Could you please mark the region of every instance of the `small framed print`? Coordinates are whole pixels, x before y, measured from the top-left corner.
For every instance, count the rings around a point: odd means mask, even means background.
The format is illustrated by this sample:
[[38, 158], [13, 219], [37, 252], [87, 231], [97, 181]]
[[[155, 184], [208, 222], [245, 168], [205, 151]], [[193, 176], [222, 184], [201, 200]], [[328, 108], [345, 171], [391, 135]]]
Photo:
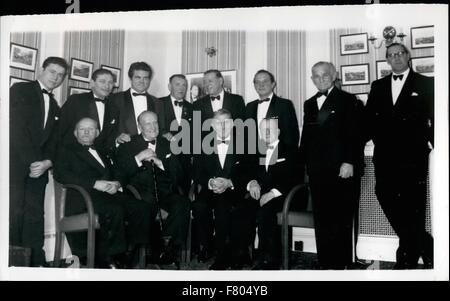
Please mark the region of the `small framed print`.
[[91, 90], [86, 88], [83, 88], [71, 86], [69, 88], [69, 95], [78, 94], [84, 93], [91, 92]]
[[355, 94], [355, 95], [359, 100], [363, 102], [364, 105], [366, 105], [368, 97], [369, 94], [367, 93], [359, 93]]
[[378, 60], [380, 61], [376, 61], [376, 79], [380, 79], [391, 74], [392, 73], [392, 69], [390, 65], [388, 64], [386, 60]]
[[421, 57], [411, 58], [411, 68], [416, 72], [426, 76], [434, 76], [434, 57], [432, 56], [427, 56], [425, 57]]
[[[192, 103], [199, 99], [207, 94], [203, 86], [203, 72], [199, 72], [201, 73], [196, 73], [186, 74], [186, 78], [188, 83], [187, 96], [188, 101]], [[224, 71], [220, 71], [224, 79], [224, 83], [223, 87], [225, 92], [232, 93], [236, 93], [236, 70], [226, 70]]]
[[432, 26], [412, 27], [411, 30], [411, 48], [413, 49], [434, 47], [434, 26], [430, 25]]
[[74, 58], [72, 58], [71, 61], [70, 79], [86, 82], [90, 82], [93, 71], [93, 68], [94, 64], [90, 62]]
[[369, 84], [369, 64], [358, 64], [354, 65], [342, 65], [341, 68], [342, 84], [343, 86], [352, 85]]
[[121, 69], [119, 68], [109, 66], [105, 65], [101, 65], [101, 69], [105, 69], [111, 71], [113, 73], [114, 79], [114, 87], [119, 87], [120, 83], [120, 81]]
[[12, 76], [10, 76], [10, 87], [14, 85], [15, 83], [24, 82], [30, 82], [31, 80], [21, 78]]
[[368, 47], [368, 34], [366, 33], [360, 33], [356, 34], [340, 35], [340, 45], [341, 55], [345, 55], [358, 54], [367, 53], [369, 52]]
[[22, 45], [11, 43], [10, 54], [10, 67], [31, 71], [35, 72], [38, 49]]

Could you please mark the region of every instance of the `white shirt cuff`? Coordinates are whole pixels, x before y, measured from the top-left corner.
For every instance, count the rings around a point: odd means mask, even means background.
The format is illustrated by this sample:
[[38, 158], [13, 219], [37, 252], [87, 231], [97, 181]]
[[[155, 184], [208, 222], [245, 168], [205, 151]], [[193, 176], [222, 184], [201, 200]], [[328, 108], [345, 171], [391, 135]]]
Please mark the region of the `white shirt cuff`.
[[141, 167], [142, 166], [142, 162], [138, 160], [137, 156], [135, 156], [135, 160], [137, 164], [138, 167]]
[[282, 193], [278, 190], [274, 188], [272, 189], [271, 190], [271, 191], [274, 195], [274, 197], [278, 197], [282, 195]]

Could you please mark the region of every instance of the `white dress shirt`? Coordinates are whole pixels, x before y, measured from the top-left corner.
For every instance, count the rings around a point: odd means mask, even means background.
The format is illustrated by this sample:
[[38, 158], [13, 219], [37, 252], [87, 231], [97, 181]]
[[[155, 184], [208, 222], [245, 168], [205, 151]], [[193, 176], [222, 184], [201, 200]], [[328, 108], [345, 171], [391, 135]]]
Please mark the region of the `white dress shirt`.
[[[265, 167], [266, 171], [268, 171], [268, 168], [270, 164], [274, 150], [276, 149], [278, 144], [279, 144], [279, 140], [276, 140], [276, 141], [268, 145], [274, 148], [268, 148], [266, 152]], [[270, 191], [274, 193], [275, 197], [281, 196], [282, 194], [277, 189], [273, 188]], [[278, 158], [274, 158], [275, 160]]]
[[[323, 95], [321, 95], [321, 96], [317, 98], [317, 103], [319, 111], [320, 110], [327, 97], [328, 96]], [[329, 95], [332, 90], [334, 87], [333, 85], [332, 87], [328, 89], [328, 94], [326, 95]]]
[[[133, 104], [134, 111], [135, 117], [134, 121], [135, 120], [139, 135], [141, 132], [137, 124], [137, 118], [142, 112], [147, 110], [147, 97], [142, 95], [143, 96], [133, 96], [133, 93], [140, 93], [131, 88], [130, 91]], [[146, 92], [141, 92], [144, 93]]]
[[221, 109], [222, 109], [223, 105], [224, 94], [224, 90], [222, 90], [219, 95], [220, 95], [220, 100], [217, 100], [217, 99], [213, 101], [210, 100], [212, 105], [213, 112], [215, 112]]
[[175, 101], [183, 101], [183, 98], [182, 100], [178, 100], [176, 99], [172, 96], [170, 96], [171, 100], [171, 102], [175, 115], [177, 122], [180, 127], [181, 123], [182, 111], [182, 106], [175, 105]]
[[261, 137], [261, 133], [260, 130], [259, 125], [264, 118], [266, 118], [267, 112], [273, 97], [273, 93], [271, 93], [268, 98], [270, 98], [270, 100], [269, 101], [265, 101], [257, 105], [257, 125], [260, 138]]
[[[43, 128], [45, 128], [47, 122], [49, 109], [50, 103], [50, 97], [48, 94], [44, 93], [41, 94], [43, 94], [44, 102], [44, 121]], [[41, 90], [44, 89], [49, 90], [39, 81], [37, 82], [40, 84]], [[51, 91], [47, 91], [50, 92], [51, 94]]]
[[230, 137], [223, 139], [216, 137], [217, 141], [228, 141], [228, 143], [221, 143], [221, 142], [217, 144], [217, 147], [219, 159], [222, 168], [223, 170], [225, 162], [230, 140]]
[[[99, 123], [100, 132], [102, 130], [104, 121], [105, 105], [104, 103], [99, 101], [95, 101], [96, 106], [98, 114], [99, 121], [100, 125]], [[99, 97], [94, 94], [94, 97], [100, 99], [100, 97]]]
[[408, 68], [407, 70], [402, 73], [397, 73], [399, 74], [393, 73], [393, 75], [399, 75], [403, 74], [403, 78], [402, 79], [398, 78], [395, 81], [392, 75], [391, 78], [391, 87], [393, 104], [395, 105], [399, 95], [400, 94], [407, 77], [410, 69]]

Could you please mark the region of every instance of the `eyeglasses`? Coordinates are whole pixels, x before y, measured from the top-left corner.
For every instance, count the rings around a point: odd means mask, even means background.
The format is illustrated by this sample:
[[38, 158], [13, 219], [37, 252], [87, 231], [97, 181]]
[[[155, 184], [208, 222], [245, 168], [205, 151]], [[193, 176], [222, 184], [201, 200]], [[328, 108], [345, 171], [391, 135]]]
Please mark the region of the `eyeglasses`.
[[388, 59], [389, 58], [393, 58], [398, 56], [401, 57], [402, 57], [408, 53], [404, 51], [398, 51], [400, 52], [391, 53], [387, 54]]

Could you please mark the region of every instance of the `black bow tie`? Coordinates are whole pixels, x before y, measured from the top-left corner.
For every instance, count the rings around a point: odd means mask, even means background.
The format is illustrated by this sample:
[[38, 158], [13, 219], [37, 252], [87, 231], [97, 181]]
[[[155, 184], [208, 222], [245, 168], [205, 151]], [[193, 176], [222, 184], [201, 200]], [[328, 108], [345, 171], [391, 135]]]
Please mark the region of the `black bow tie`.
[[220, 100], [220, 95], [216, 95], [218, 96], [210, 96], [211, 101], [218, 100]]
[[270, 101], [270, 98], [264, 98], [266, 99], [258, 100], [258, 104], [262, 104], [261, 103]]
[[328, 95], [328, 90], [324, 91], [326, 92], [320, 92], [322, 91], [317, 92], [316, 96], [317, 98], [323, 96], [327, 97]]
[[404, 75], [402, 74], [398, 75], [393, 75], [393, 79], [395, 80], [399, 79], [402, 80]]
[[87, 150], [92, 149], [92, 150], [96, 150], [95, 146], [93, 145], [82, 145], [83, 148]]
[[175, 100], [174, 103], [175, 106], [179, 106], [182, 107], [183, 103], [182, 99], [181, 101], [179, 101]]
[[45, 94], [50, 95], [48, 96], [53, 97], [53, 93], [50, 92], [45, 89], [42, 89], [42, 92]]
[[132, 95], [135, 96], [146, 96], [146, 93], [139, 93], [133, 92]]
[[230, 141], [228, 140], [218, 140], [219, 144], [223, 143], [227, 145], [229, 145]]
[[147, 141], [148, 145], [152, 144], [153, 145], [157, 144], [156, 143], [156, 140], [151, 140], [153, 141]]
[[106, 99], [102, 99], [100, 98], [94, 97], [94, 100], [97, 101], [102, 102], [100, 103], [105, 103], [106, 101]]
[[272, 145], [267, 145], [267, 147], [266, 145], [267, 149], [272, 149], [276, 148]]

